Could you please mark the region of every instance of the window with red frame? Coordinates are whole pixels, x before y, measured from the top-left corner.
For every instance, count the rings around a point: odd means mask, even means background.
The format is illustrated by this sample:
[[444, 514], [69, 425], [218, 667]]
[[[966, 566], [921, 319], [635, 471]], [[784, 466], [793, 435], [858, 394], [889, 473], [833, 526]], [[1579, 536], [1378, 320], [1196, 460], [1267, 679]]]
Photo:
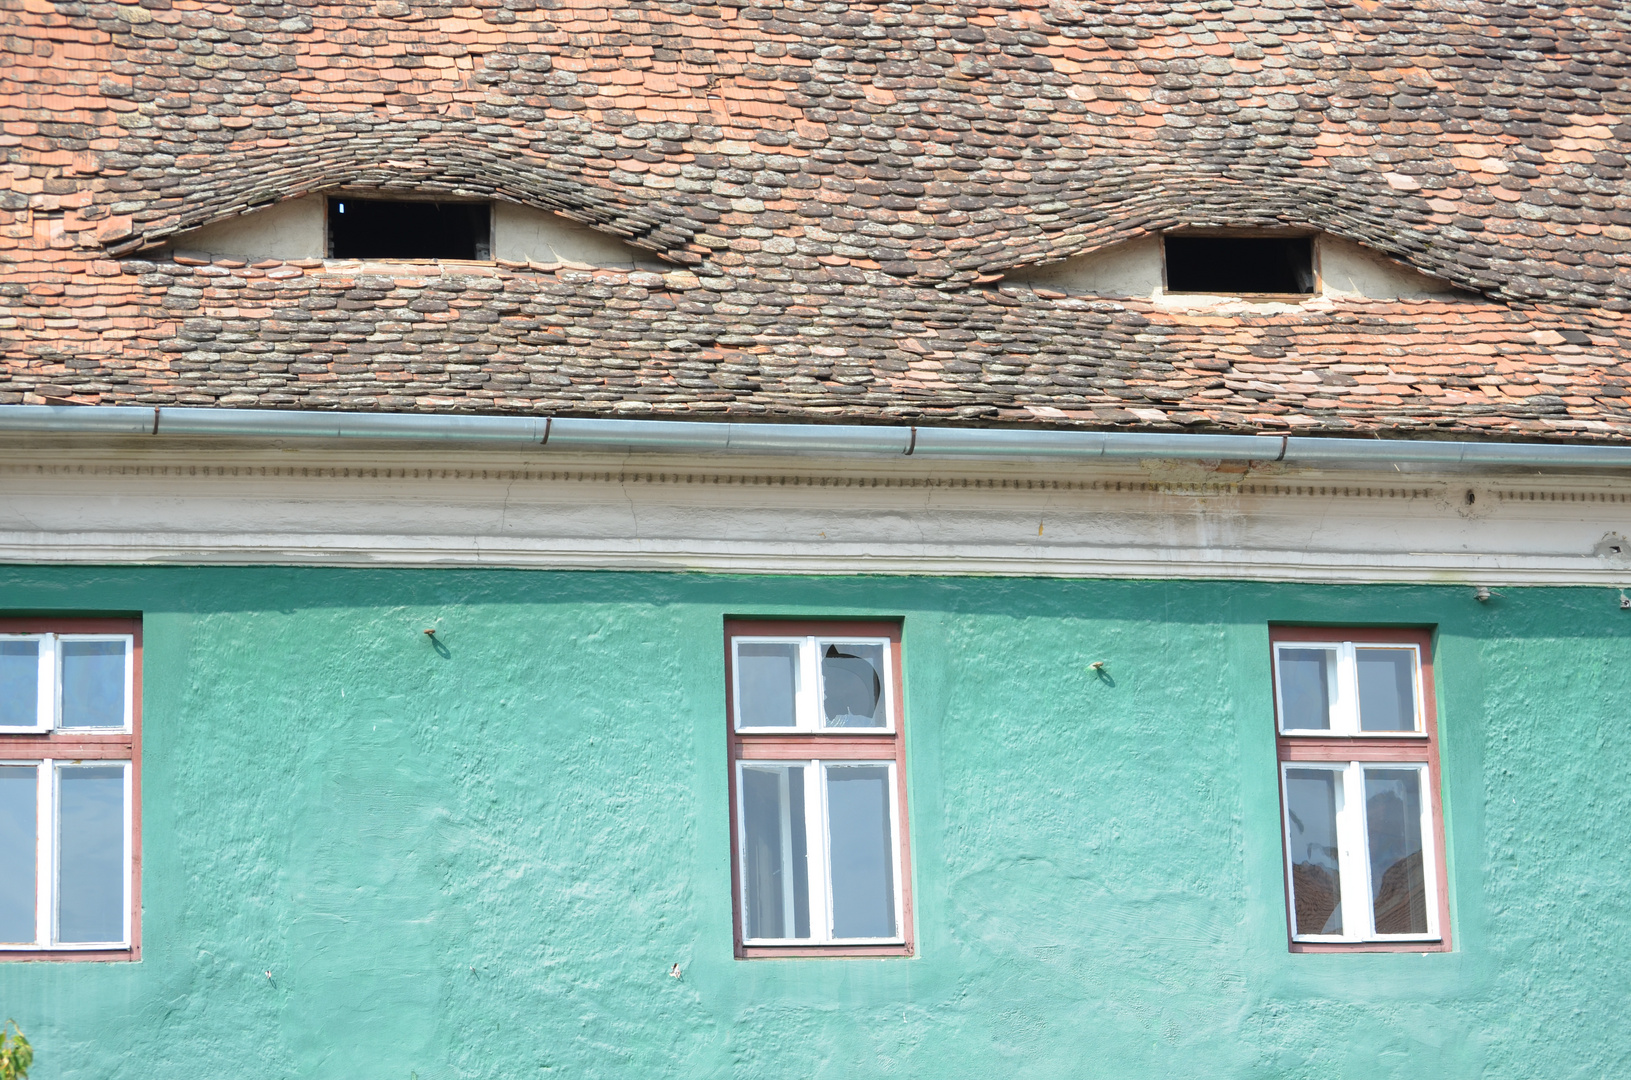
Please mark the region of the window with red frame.
[[1431, 659], [1431, 635], [1424, 631], [1276, 627], [1271, 632], [1290, 939], [1293, 951], [1431, 951], [1448, 949], [1450, 940]]
[[808, 955], [909, 955], [913, 949], [900, 666], [900, 626], [890, 622], [728, 622], [725, 627], [736, 954], [740, 957]]
[[139, 947], [138, 838], [141, 633], [139, 621], [124, 619], [0, 619], [0, 867], [0, 959], [134, 959]]

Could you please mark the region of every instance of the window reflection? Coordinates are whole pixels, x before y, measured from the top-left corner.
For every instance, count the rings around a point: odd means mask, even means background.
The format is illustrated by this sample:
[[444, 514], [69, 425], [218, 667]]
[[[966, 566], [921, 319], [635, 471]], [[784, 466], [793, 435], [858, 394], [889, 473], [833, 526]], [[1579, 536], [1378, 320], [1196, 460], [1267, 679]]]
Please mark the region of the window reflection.
[[1330, 685], [1335, 664], [1335, 650], [1323, 648], [1282, 648], [1278, 652], [1282, 715], [1282, 727], [1286, 730], [1330, 730]]
[[1375, 930], [1379, 934], [1425, 934], [1428, 929], [1421, 821], [1420, 773], [1412, 769], [1365, 769], [1367, 839], [1369, 850]]
[[37, 724], [40, 640], [0, 640], [0, 726], [32, 727]]
[[1339, 852], [1336, 826], [1339, 774], [1329, 769], [1288, 769], [1286, 775], [1286, 797], [1292, 867], [1295, 932], [1299, 935], [1340, 935], [1343, 931], [1340, 902]]
[[60, 644], [61, 662], [61, 724], [65, 727], [122, 727], [125, 719], [125, 641], [62, 640]]
[[1415, 653], [1409, 649], [1360, 648], [1356, 651], [1357, 673], [1361, 728], [1365, 731], [1413, 731], [1417, 729], [1414, 687]]

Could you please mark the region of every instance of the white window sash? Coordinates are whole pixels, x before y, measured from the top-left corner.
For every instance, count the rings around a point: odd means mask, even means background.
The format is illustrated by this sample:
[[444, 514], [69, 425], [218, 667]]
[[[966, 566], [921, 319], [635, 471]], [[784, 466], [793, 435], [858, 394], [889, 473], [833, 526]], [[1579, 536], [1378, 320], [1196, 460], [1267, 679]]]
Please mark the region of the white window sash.
[[[808, 639], [798, 636], [755, 636], [733, 636], [730, 641], [732, 677], [732, 716], [733, 730], [746, 733], [789, 734], [806, 731], [805, 720], [809, 711], [806, 700], [809, 695], [808, 685], [811, 681], [806, 674], [810, 669], [808, 653]], [[741, 685], [742, 664], [739, 650], [742, 644], [772, 644], [797, 646], [794, 676], [795, 725], [791, 727], [781, 726], [753, 726], [744, 724], [741, 711], [743, 699]]]
[[[133, 634], [53, 634], [53, 665], [49, 676], [52, 702], [52, 728], [60, 731], [108, 734], [130, 733], [133, 729], [134, 703], [133, 698], [134, 650]], [[62, 689], [60, 674], [61, 650], [58, 646], [60, 642], [95, 642], [100, 641], [121, 641], [124, 645], [123, 707], [121, 724], [118, 728], [106, 727], [69, 727], [61, 723]]]
[[[810, 648], [817, 685], [811, 701], [813, 730], [824, 732], [839, 732], [849, 734], [886, 734], [894, 732], [896, 711], [893, 672], [893, 641], [884, 637], [848, 636], [817, 636], [811, 638]], [[838, 644], [876, 645], [881, 647], [883, 670], [879, 674], [882, 687], [885, 712], [885, 725], [877, 728], [845, 728], [825, 726], [821, 695], [825, 692], [821, 674], [821, 659], [824, 646]]]
[[[1290, 770], [1327, 771], [1337, 774], [1336, 811], [1340, 905], [1344, 933], [1340, 935], [1300, 934], [1292, 921], [1293, 941], [1315, 943], [1425, 942], [1442, 940], [1439, 916], [1436, 835], [1433, 829], [1431, 771], [1425, 762], [1340, 762], [1281, 761], [1282, 828], [1286, 887], [1295, 913], [1295, 886], [1287, 775]], [[1422, 867], [1427, 925], [1425, 934], [1378, 934], [1375, 929], [1372, 901], [1375, 885], [1371, 880], [1369, 841], [1364, 800], [1364, 772], [1367, 768], [1417, 772], [1421, 804]]]
[[42, 733], [53, 729], [56, 714], [55, 691], [56, 682], [55, 634], [0, 634], [0, 641], [38, 641], [39, 645], [36, 678], [36, 720], [32, 726], [0, 726], [0, 734]]
[[104, 951], [129, 948], [131, 939], [131, 898], [133, 863], [133, 763], [124, 759], [80, 759], [71, 764], [98, 767], [121, 766], [123, 782], [122, 813], [122, 842], [121, 939], [108, 942], [61, 942], [57, 940], [57, 872], [60, 854], [59, 778], [62, 767], [71, 763], [59, 759], [0, 760], [0, 765], [33, 767], [36, 771], [36, 823], [35, 827], [36, 875], [35, 934], [33, 942], [4, 943], [0, 952], [45, 951]]
[[[893, 641], [886, 637], [827, 635], [786, 636], [739, 635], [731, 637], [732, 683], [732, 720], [734, 732], [750, 734], [815, 734], [876, 735], [893, 734], [896, 729], [897, 705], [893, 674]], [[880, 674], [884, 694], [885, 726], [873, 728], [841, 728], [824, 726], [822, 709], [821, 652], [823, 645], [845, 643], [881, 646], [884, 669]], [[743, 644], [782, 644], [799, 646], [795, 674], [795, 726], [744, 726], [741, 713], [741, 665], [739, 647]]]
[[[817, 759], [785, 760], [742, 759], [737, 762], [737, 862], [740, 880], [738, 901], [742, 943], [747, 946], [806, 947], [842, 945], [904, 944], [904, 890], [901, 878], [901, 844], [896, 763], [892, 760]], [[830, 834], [827, 793], [827, 768], [849, 766], [886, 767], [888, 779], [887, 797], [891, 837], [892, 895], [896, 935], [885, 938], [839, 938], [832, 935], [833, 898], [831, 881]], [[747, 828], [743, 773], [748, 768], [781, 770], [781, 789], [783, 873], [787, 888], [784, 898], [784, 926], [793, 927], [790, 819], [785, 813], [788, 797], [787, 768], [805, 767], [804, 808], [809, 919], [811, 934], [809, 938], [748, 938], [746, 918], [749, 907], [747, 864]]]
[[[1350, 762], [1349, 769], [1357, 791], [1363, 799], [1363, 770], [1416, 771], [1420, 804], [1419, 830], [1422, 843], [1421, 853], [1425, 911], [1427, 931], [1420, 934], [1382, 934], [1374, 931], [1374, 914], [1370, 898], [1376, 886], [1368, 880], [1364, 901], [1371, 941], [1440, 941], [1436, 834], [1433, 826], [1431, 772], [1427, 764], [1422, 762], [1371, 762]], [[1370, 868], [1369, 830], [1362, 827], [1360, 854], [1364, 868]]]
[[[1333, 641], [1276, 641], [1274, 648], [1274, 688], [1278, 734], [1292, 738], [1427, 738], [1420, 646], [1410, 642]], [[1412, 654], [1412, 685], [1415, 729], [1410, 731], [1365, 731], [1361, 729], [1358, 689], [1357, 652], [1361, 649], [1409, 649]], [[1286, 649], [1328, 649], [1336, 652], [1336, 669], [1328, 687], [1328, 702], [1331, 726], [1328, 730], [1285, 728], [1286, 714], [1282, 689], [1280, 655]]]

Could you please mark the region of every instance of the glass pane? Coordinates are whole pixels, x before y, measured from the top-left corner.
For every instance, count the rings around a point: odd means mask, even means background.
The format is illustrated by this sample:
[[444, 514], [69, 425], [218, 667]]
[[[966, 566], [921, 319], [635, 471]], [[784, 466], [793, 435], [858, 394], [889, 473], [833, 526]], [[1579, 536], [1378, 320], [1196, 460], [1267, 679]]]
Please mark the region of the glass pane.
[[61, 723], [62, 727], [120, 727], [124, 725], [125, 657], [126, 642], [122, 641], [82, 641], [64, 640], [59, 643], [61, 655], [62, 706]]
[[1336, 816], [1336, 798], [1339, 773], [1324, 769], [1288, 769], [1286, 773], [1286, 806], [1292, 876], [1295, 931], [1296, 935], [1339, 935], [1343, 933], [1340, 900], [1340, 880]]
[[797, 663], [800, 646], [796, 643], [743, 643], [737, 646], [737, 663], [739, 727], [794, 727], [796, 722]]
[[1418, 731], [1415, 712], [1414, 678], [1415, 650], [1361, 648], [1356, 650], [1361, 729], [1365, 731]]
[[828, 727], [863, 728], [887, 728], [884, 686], [884, 646], [880, 644], [827, 643], [822, 654], [823, 724]]
[[31, 640], [0, 640], [0, 726], [35, 726], [38, 720], [39, 653], [41, 641]]
[[827, 766], [833, 936], [837, 938], [888, 938], [896, 936], [888, 769], [883, 766]]
[[124, 825], [123, 768], [119, 766], [64, 767], [59, 770], [58, 813], [58, 940], [66, 943], [117, 942], [123, 939], [124, 891]]
[[1278, 655], [1283, 730], [1330, 730], [1330, 696], [1329, 689], [1335, 666], [1335, 650], [1324, 648], [1279, 648]]
[[1365, 769], [1366, 823], [1375, 927], [1377, 934], [1425, 934], [1428, 930], [1422, 836], [1421, 773], [1414, 769], [1369, 769]]
[[37, 853], [36, 830], [37, 806], [37, 769], [29, 766], [0, 766], [0, 932], [0, 941], [11, 943], [36, 941], [35, 913]]
[[744, 867], [746, 900], [745, 933], [749, 939], [809, 938], [808, 875], [804, 805], [804, 766], [781, 768], [748, 767], [742, 770], [742, 809], [745, 849]]

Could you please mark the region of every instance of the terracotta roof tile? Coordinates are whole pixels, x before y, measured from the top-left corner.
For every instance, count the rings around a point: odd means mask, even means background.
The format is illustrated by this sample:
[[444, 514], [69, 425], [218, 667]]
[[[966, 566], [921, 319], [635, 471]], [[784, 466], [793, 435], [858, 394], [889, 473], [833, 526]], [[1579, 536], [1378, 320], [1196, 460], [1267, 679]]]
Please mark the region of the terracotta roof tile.
[[[0, 0], [11, 31], [0, 43], [0, 401], [195, 402], [230, 405], [1004, 422], [1232, 429], [1287, 426], [1335, 431], [1586, 439], [1627, 436], [1631, 305], [1631, 20], [1617, 3], [1553, 7], [1458, 0], [1226, 0], [1173, 4], [1025, 0], [844, 6], [789, 0], [594, 5], [578, 0], [223, 5]], [[406, 269], [314, 264], [192, 265], [151, 250], [184, 229], [340, 184], [492, 195], [587, 220], [690, 270], [663, 277], [552, 272], [517, 266]], [[1372, 247], [1484, 295], [1462, 302], [1347, 302], [1281, 314], [1186, 313], [993, 285], [1015, 267], [1072, 256], [1179, 225], [1313, 227]]]

